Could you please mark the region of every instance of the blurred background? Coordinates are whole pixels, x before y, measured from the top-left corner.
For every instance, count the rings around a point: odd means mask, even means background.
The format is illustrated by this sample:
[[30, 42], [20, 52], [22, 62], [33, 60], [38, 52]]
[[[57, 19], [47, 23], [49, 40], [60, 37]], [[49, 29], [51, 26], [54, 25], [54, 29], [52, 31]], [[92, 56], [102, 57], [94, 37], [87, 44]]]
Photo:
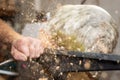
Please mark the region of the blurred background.
[[[39, 22], [40, 23], [46, 21], [50, 17], [50, 13], [54, 13], [55, 9], [56, 9], [63, 5], [68, 4], [79, 4], [83, 5], [86, 4], [90, 4], [97, 5], [103, 8], [109, 12], [114, 19], [118, 27], [118, 33], [120, 29], [120, 10], [119, 6], [120, 4], [120, 0], [0, 0], [0, 18], [6, 21], [18, 32], [22, 34], [22, 32], [24, 28], [26, 25], [26, 24], [30, 23], [30, 24], [35, 22]], [[101, 75], [103, 75], [103, 78], [100, 80], [119, 80], [120, 71], [108, 71], [110, 72], [105, 72]], [[115, 54], [120, 54], [119, 47], [120, 49], [120, 39], [119, 37], [118, 43], [114, 51]], [[48, 18], [46, 17], [46, 13], [48, 14]], [[1, 79], [0, 80], [4, 80], [6, 79], [2, 79], [2, 78], [0, 75]], [[4, 48], [4, 47], [0, 47], [1, 48], [5, 49]], [[1, 51], [0, 51], [1, 54], [3, 52]], [[2, 61], [1, 59], [0, 61]], [[120, 33], [119, 34], [120, 36]]]

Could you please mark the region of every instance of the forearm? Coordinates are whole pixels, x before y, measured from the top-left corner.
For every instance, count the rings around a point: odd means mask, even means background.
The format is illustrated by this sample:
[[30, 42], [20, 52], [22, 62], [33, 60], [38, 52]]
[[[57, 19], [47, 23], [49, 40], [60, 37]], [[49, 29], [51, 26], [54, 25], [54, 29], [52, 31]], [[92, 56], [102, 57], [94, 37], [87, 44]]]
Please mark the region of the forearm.
[[8, 44], [10, 44], [15, 40], [20, 38], [22, 36], [16, 32], [5, 22], [0, 19], [0, 42]]

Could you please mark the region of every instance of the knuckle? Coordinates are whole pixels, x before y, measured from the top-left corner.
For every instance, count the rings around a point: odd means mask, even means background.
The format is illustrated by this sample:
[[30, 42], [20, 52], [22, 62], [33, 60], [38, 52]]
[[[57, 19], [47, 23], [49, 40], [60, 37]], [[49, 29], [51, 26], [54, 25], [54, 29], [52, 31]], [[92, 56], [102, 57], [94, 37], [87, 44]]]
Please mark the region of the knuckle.
[[17, 41], [18, 44], [23, 44], [24, 42], [24, 40], [20, 39], [18, 40]]
[[36, 57], [38, 58], [40, 56], [39, 53]]
[[30, 46], [29, 47], [30, 51], [34, 51], [34, 46], [32, 45]]

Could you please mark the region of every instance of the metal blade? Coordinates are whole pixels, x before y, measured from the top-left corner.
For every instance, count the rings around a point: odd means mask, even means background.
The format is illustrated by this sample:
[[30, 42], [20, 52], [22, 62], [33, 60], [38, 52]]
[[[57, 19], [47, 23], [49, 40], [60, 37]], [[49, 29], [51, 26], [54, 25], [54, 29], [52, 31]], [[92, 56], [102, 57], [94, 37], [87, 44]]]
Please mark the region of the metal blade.
[[18, 76], [19, 74], [19, 73], [11, 71], [1, 70], [0, 69], [0, 74], [2, 74], [12, 76]]
[[[111, 53], [110, 54], [98, 53], [86, 52], [72, 51], [68, 51], [67, 54], [69, 56], [76, 56], [77, 57], [88, 58], [102, 60], [115, 61], [119, 62], [120, 60], [120, 55], [116, 55]], [[59, 50], [57, 54], [58, 54], [62, 54], [62, 52], [60, 53], [60, 51]]]
[[17, 76], [19, 73], [16, 72], [16, 68], [17, 62], [13, 59], [10, 59], [6, 60], [0, 63], [0, 74], [2, 74], [12, 76]]
[[72, 72], [81, 72], [85, 71], [83, 72], [88, 71], [99, 71], [114, 70], [120, 70], [120, 62], [119, 64], [120, 59], [120, 55], [112, 55], [108, 54], [92, 53], [83, 53], [76, 51], [70, 51], [66, 53], [68, 54], [64, 54], [64, 52], [62, 51], [56, 51], [55, 54], [44, 53], [39, 59], [39, 63], [43, 65], [44, 69], [45, 67], [47, 71], [48, 70], [52, 75], [57, 76], [61, 74], [61, 73]]

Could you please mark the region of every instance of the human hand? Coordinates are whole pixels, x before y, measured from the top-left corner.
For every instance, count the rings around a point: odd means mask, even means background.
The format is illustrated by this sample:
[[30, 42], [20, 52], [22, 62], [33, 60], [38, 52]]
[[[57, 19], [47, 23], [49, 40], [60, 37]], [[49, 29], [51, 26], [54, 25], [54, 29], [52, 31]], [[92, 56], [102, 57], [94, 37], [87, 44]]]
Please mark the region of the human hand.
[[13, 57], [17, 60], [26, 61], [28, 57], [32, 58], [36, 58], [40, 56], [40, 54], [42, 54], [46, 46], [44, 46], [44, 42], [38, 39], [33, 38], [29, 37], [24, 37], [22, 36], [21, 38], [13, 41], [12, 46], [11, 53]]

